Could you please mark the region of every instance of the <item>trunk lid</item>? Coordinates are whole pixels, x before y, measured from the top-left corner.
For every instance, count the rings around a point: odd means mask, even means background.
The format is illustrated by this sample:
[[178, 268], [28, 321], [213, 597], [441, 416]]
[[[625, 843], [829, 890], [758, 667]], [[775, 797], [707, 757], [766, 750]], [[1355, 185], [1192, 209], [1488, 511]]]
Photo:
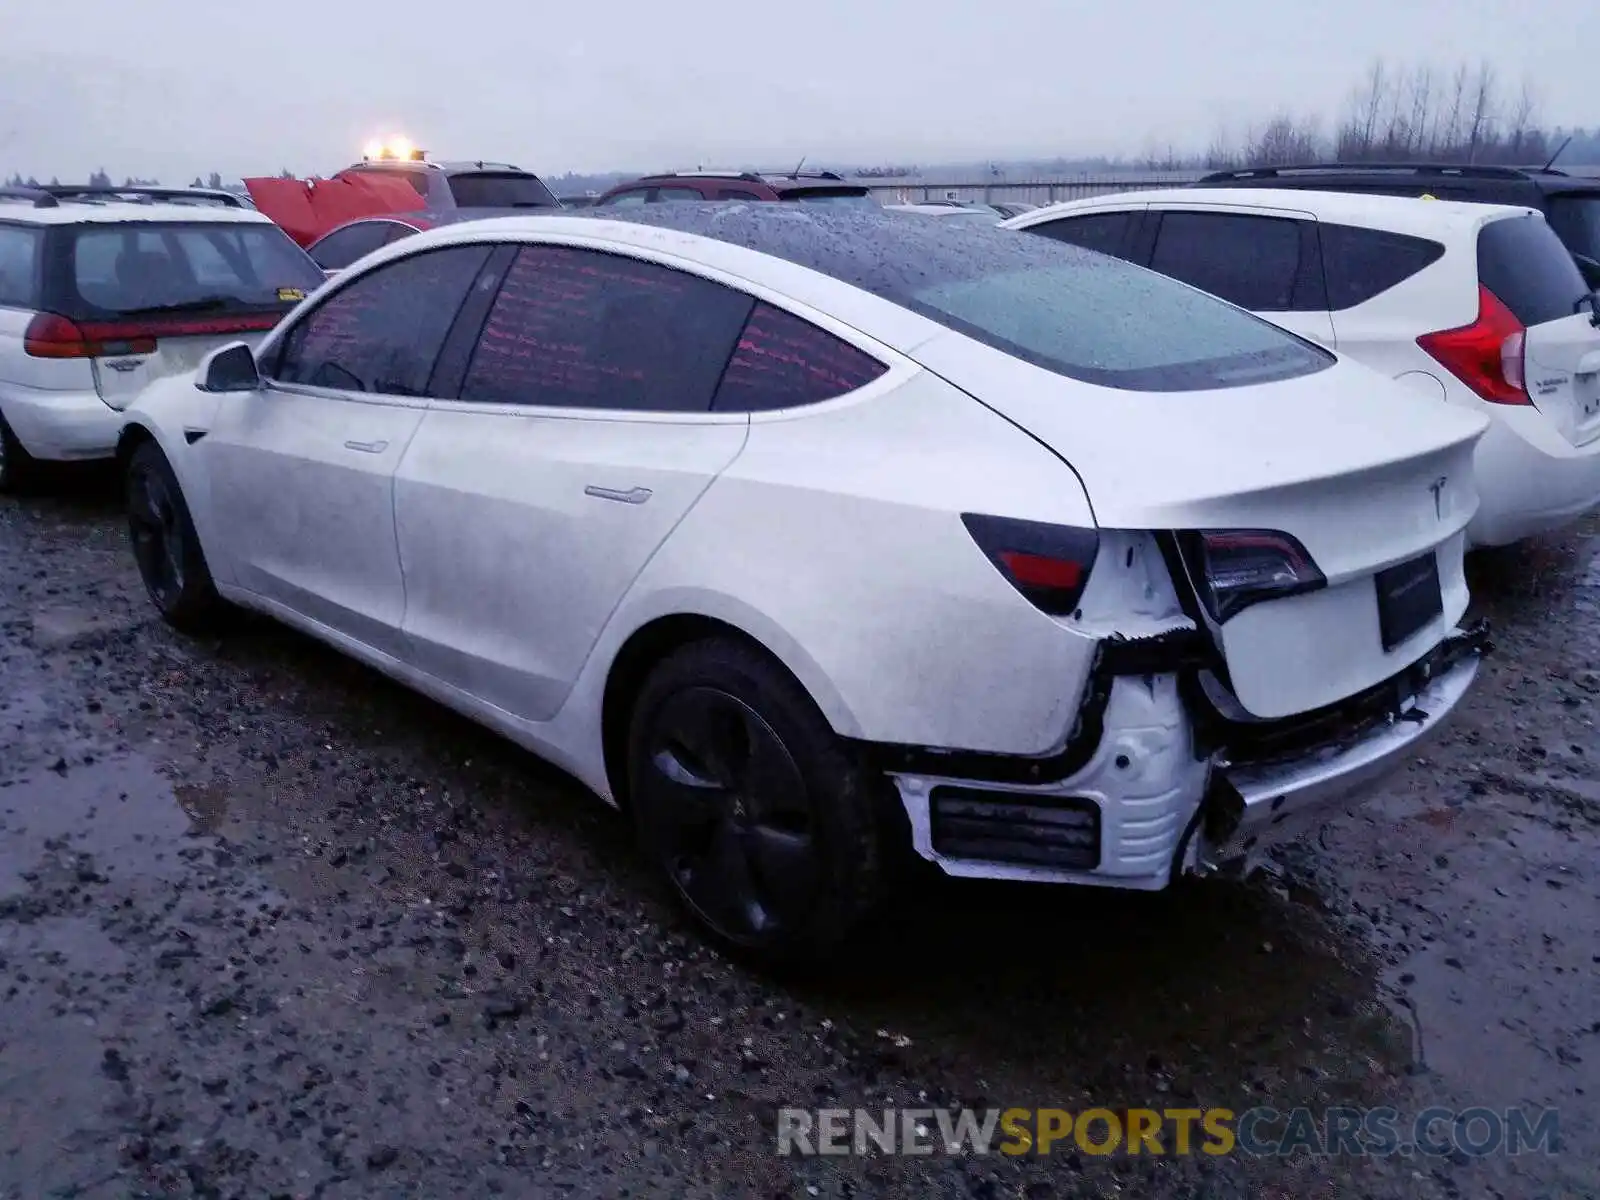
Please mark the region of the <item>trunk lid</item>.
[[[1290, 535], [1305, 549], [1327, 582], [1324, 587], [1254, 604], [1211, 627], [1241, 706], [1256, 718], [1276, 718], [1334, 703], [1394, 675], [1435, 645], [1466, 608], [1466, 589], [1462, 572], [1463, 532], [1477, 508], [1471, 455], [1488, 421], [1477, 413], [1439, 404], [1348, 360], [1278, 382], [1182, 392], [1142, 392], [1100, 387], [1062, 377], [949, 332], [917, 348], [915, 358], [1012, 420], [1059, 453], [1079, 475], [1101, 527], [1142, 530], [1273, 530]], [[1380, 613], [1378, 573], [1433, 555], [1440, 583], [1437, 611], [1400, 641], [1386, 646]], [[1417, 580], [1408, 575], [1384, 582], [1401, 592]]]
[[1593, 314], [1587, 312], [1529, 327], [1525, 334], [1525, 366], [1526, 388], [1534, 406], [1575, 446], [1584, 446], [1600, 438], [1600, 328], [1595, 327]]
[[147, 386], [155, 380], [167, 376], [193, 373], [208, 353], [236, 341], [246, 341], [253, 349], [265, 336], [264, 322], [245, 323], [215, 332], [172, 336], [156, 335], [156, 349], [152, 353], [107, 355], [91, 359], [96, 389], [104, 402], [113, 409], [122, 410]]

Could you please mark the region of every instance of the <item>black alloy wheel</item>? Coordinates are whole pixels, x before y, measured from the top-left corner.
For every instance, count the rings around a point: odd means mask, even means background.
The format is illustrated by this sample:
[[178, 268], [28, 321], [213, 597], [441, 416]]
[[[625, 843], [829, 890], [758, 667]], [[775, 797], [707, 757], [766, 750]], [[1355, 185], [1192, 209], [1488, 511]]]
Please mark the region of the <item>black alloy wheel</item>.
[[687, 647], [656, 669], [642, 690], [630, 738], [630, 801], [642, 843], [692, 915], [722, 943], [775, 963], [825, 957], [853, 931], [876, 898], [879, 824], [874, 790], [865, 786], [820, 714], [782, 669], [752, 648], [730, 641], [714, 640]]

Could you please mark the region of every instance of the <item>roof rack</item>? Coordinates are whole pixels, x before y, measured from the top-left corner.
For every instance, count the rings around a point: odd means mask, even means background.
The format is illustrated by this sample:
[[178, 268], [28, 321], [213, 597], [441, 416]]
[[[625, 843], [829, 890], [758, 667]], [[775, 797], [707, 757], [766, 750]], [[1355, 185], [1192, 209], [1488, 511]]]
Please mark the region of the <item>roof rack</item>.
[[128, 200], [145, 203], [167, 200], [177, 202], [196, 201], [234, 208], [246, 208], [243, 198], [224, 189], [167, 187], [142, 185], [112, 186], [50, 185], [36, 190], [46, 194], [54, 200]]
[[0, 187], [0, 199], [30, 201], [35, 208], [49, 208], [58, 207], [59, 203], [54, 195], [42, 188], [9, 186]]
[[[1200, 182], [1278, 178], [1300, 174], [1325, 173], [1361, 174], [1368, 173], [1411, 174], [1430, 177], [1452, 177], [1486, 179], [1525, 179], [1540, 169], [1469, 164], [1431, 163], [1338, 163], [1300, 164], [1219, 171], [1203, 176]], [[1552, 169], [1551, 174], [1563, 173]]]
[[726, 169], [695, 169], [691, 170], [669, 170], [656, 173], [642, 178], [673, 177], [691, 177], [736, 179], [752, 182], [764, 182], [762, 175], [748, 170]]

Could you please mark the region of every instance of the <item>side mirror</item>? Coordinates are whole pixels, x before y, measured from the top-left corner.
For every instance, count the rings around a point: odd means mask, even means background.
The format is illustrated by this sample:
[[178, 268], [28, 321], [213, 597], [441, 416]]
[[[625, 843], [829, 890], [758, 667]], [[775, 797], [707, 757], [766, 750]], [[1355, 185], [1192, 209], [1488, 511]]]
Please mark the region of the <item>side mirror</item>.
[[1581, 254], [1574, 254], [1574, 258], [1588, 286], [1593, 290], [1600, 291], [1600, 261]]
[[245, 392], [259, 390], [261, 382], [253, 352], [246, 342], [231, 343], [212, 352], [203, 359], [196, 375], [196, 387], [204, 392], [219, 393]]

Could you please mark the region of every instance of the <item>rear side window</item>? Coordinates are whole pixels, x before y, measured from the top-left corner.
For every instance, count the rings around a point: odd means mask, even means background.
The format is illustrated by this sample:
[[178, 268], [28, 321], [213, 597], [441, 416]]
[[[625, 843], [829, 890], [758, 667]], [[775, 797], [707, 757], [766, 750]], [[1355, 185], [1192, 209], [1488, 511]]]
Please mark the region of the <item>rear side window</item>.
[[1125, 211], [1121, 212], [1098, 213], [1066, 218], [1028, 227], [1026, 232], [1038, 234], [1087, 249], [1110, 255], [1117, 255], [1121, 249], [1133, 214]]
[[1600, 262], [1600, 193], [1553, 195], [1549, 200], [1548, 221], [1572, 253]]
[[799, 317], [757, 301], [717, 390], [713, 407], [717, 411], [766, 411], [816, 403], [852, 392], [884, 374], [888, 368], [873, 357]]
[[1446, 250], [1442, 244], [1425, 239], [1378, 230], [1322, 222], [1319, 229], [1329, 308], [1336, 311], [1350, 308], [1370, 300], [1420, 272], [1440, 259]]
[[321, 267], [328, 270], [345, 268], [363, 256], [385, 244], [394, 230], [404, 228], [391, 222], [374, 221], [361, 223], [333, 231], [316, 242], [308, 251], [315, 262]]
[[230, 313], [288, 309], [325, 280], [315, 264], [277, 225], [220, 223], [170, 224], [139, 222], [122, 225], [90, 224], [73, 231], [71, 277], [77, 307], [95, 314], [176, 311]]
[[1150, 267], [1256, 313], [1296, 311], [1297, 285], [1301, 277], [1301, 222], [1291, 219], [1215, 213], [1168, 212], [1163, 214]]
[[681, 187], [661, 187], [657, 189], [656, 200], [661, 201], [682, 201], [697, 202], [705, 199], [697, 189]]
[[271, 374], [281, 382], [361, 392], [403, 396], [424, 396], [439, 352], [472, 283], [492, 252], [488, 246], [455, 246], [414, 255], [384, 265], [351, 281], [301, 319], [286, 337]]
[[485, 208], [537, 207], [559, 207], [559, 200], [538, 177], [523, 172], [465, 172], [451, 175], [448, 180], [449, 190], [458, 207]]
[[650, 189], [634, 189], [615, 194], [598, 202], [596, 206], [632, 206], [643, 205], [648, 201]]
[[1541, 216], [1526, 216], [1491, 221], [1479, 231], [1477, 250], [1480, 281], [1528, 328], [1574, 315], [1576, 301], [1590, 291], [1570, 253]]
[[750, 297], [698, 276], [623, 256], [566, 247], [524, 246], [511, 266], [475, 350], [460, 393], [462, 401], [633, 411], [706, 412], [753, 303]]
[[0, 306], [29, 309], [38, 307], [39, 258], [42, 236], [39, 230], [28, 227], [0, 225]]

